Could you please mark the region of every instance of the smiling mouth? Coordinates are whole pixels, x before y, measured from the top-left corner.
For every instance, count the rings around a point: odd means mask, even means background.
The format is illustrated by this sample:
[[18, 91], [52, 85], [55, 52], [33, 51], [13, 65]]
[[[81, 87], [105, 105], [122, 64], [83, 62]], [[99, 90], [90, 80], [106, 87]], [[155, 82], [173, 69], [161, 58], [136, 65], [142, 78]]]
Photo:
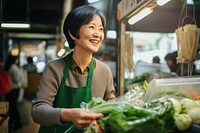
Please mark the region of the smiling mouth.
[[92, 40], [88, 40], [93, 43], [98, 44], [100, 42], [98, 40], [90, 39]]

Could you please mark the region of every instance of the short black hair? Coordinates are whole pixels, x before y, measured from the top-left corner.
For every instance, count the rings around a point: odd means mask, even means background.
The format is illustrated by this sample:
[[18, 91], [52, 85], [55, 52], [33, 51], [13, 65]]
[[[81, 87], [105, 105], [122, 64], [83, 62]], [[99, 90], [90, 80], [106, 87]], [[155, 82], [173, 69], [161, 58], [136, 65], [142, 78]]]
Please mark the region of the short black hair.
[[27, 58], [27, 62], [29, 63], [33, 63], [33, 57], [29, 56]]
[[160, 59], [159, 56], [154, 56], [153, 59], [153, 63], [160, 63]]
[[176, 60], [177, 55], [177, 51], [175, 51], [171, 53], [168, 53], [165, 57], [166, 62], [168, 60], [172, 60], [175, 65], [177, 62], [177, 58]]
[[101, 18], [103, 27], [105, 27], [106, 24], [104, 14], [99, 10], [91, 6], [85, 5], [84, 6], [80, 6], [74, 9], [69, 13], [65, 19], [63, 27], [63, 32], [69, 44], [69, 46], [72, 50], [73, 49], [75, 45], [74, 40], [70, 37], [69, 32], [75, 37], [79, 39], [80, 37], [79, 33], [80, 31], [80, 27], [85, 24], [87, 24], [92, 21], [94, 17], [98, 15]]

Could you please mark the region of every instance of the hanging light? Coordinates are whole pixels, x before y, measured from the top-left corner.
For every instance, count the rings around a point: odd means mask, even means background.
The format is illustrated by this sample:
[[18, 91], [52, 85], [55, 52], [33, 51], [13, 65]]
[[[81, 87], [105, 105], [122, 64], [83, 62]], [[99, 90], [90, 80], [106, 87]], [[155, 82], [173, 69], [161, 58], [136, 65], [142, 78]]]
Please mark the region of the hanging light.
[[116, 39], [117, 38], [117, 34], [115, 30], [107, 30], [106, 37], [108, 39]]
[[64, 55], [66, 51], [65, 49], [60, 49], [59, 53], [58, 51], [58, 56], [60, 57]]
[[16, 21], [9, 21], [9, 22], [5, 20], [3, 20], [3, 15], [2, 17], [3, 11], [2, 5], [0, 2], [0, 24], [1, 22], [0, 28], [7, 29], [29, 29], [31, 26], [29, 22], [29, 16], [30, 6], [29, 8], [30, 4], [30, 0], [26, 0], [26, 19], [28, 20], [22, 21], [22, 20], [18, 22], [19, 21], [14, 20]]
[[171, 0], [157, 0], [157, 5], [162, 6], [166, 4], [166, 3], [170, 1]]
[[89, 4], [90, 3], [94, 3], [100, 0], [87, 0]]
[[69, 47], [69, 45], [68, 41], [65, 41], [64, 44], [65, 47]]
[[187, 0], [187, 4], [192, 5], [194, 5], [194, 0]]
[[148, 15], [153, 12], [153, 9], [148, 7], [146, 8], [140, 12], [129, 19], [128, 22], [131, 26], [132, 25], [134, 24]]
[[1, 27], [4, 28], [24, 28], [25, 29], [30, 28], [30, 24], [26, 23], [1, 23]]

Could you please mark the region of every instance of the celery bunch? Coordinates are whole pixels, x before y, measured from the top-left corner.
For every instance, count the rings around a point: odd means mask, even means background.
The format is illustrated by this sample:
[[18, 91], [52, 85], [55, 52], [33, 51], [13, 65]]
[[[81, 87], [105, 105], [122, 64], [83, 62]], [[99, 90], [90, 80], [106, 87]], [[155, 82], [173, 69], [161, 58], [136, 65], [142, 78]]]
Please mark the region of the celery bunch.
[[129, 102], [102, 102], [102, 104], [95, 104], [93, 103], [94, 106], [90, 106], [90, 103], [95, 102], [93, 101], [89, 103], [90, 108], [89, 109], [89, 110], [95, 112], [99, 112], [104, 114], [104, 117], [98, 120], [97, 121], [101, 128], [104, 133], [173, 133], [174, 129], [174, 118], [173, 120], [174, 112], [173, 107], [171, 102], [166, 100], [157, 100], [145, 104], [144, 106], [138, 106]]

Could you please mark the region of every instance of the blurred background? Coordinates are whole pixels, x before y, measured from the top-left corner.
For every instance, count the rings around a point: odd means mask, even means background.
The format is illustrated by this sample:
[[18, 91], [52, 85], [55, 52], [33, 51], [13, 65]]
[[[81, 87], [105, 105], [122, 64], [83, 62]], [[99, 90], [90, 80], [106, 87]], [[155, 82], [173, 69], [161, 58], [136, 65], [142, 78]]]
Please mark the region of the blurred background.
[[[0, 19], [1, 25], [6, 23], [27, 24], [28, 27], [1, 27], [0, 34], [0, 61], [5, 62], [7, 55], [10, 51], [14, 54], [20, 56], [20, 66], [24, 66], [27, 62], [26, 58], [29, 56], [33, 57], [34, 64], [37, 66], [37, 70], [39, 73], [43, 71], [45, 65], [48, 61], [65, 55], [69, 50], [68, 45], [62, 33], [62, 26], [63, 20], [70, 10], [81, 5], [91, 5], [102, 10], [106, 16], [107, 22], [105, 35], [105, 40], [100, 49], [95, 55], [96, 57], [108, 62], [109, 64], [113, 64], [116, 69], [118, 60], [117, 55], [118, 51], [120, 34], [119, 30], [120, 30], [119, 22], [117, 19], [117, 11], [119, 0], [97, 0], [93, 1], [85, 0], [33, 0], [1, 0], [0, 7]], [[131, 38], [133, 38], [133, 45], [134, 54], [133, 59], [135, 64], [139, 60], [151, 63], [154, 56], [159, 56], [160, 62], [165, 63], [164, 57], [166, 53], [177, 50], [175, 31], [178, 27], [181, 20], [181, 10], [183, 6], [184, 0], [172, 0], [164, 5], [155, 7], [153, 13], [136, 23], [131, 25], [126, 22], [126, 33], [129, 33]], [[197, 26], [199, 27], [200, 19], [198, 16], [200, 5], [199, 0], [194, 1], [190, 0], [187, 0], [188, 5], [187, 10], [188, 15], [195, 17]], [[195, 7], [195, 16], [193, 16], [193, 4]], [[113, 73], [116, 78], [117, 72], [113, 70]]]
[[[32, 122], [30, 115], [31, 101], [34, 97], [37, 90], [37, 85], [40, 77], [48, 61], [61, 57], [67, 54], [70, 50], [62, 31], [63, 20], [70, 11], [77, 6], [86, 5], [90, 5], [102, 10], [105, 15], [106, 19], [105, 39], [98, 52], [93, 55], [109, 65], [112, 71], [116, 89], [117, 95], [120, 95], [120, 88], [121, 84], [119, 83], [121, 76], [125, 79], [129, 80], [142, 75], [146, 72], [170, 72], [170, 70], [166, 63], [165, 57], [167, 53], [177, 51], [177, 39], [175, 31], [178, 27], [183, 25], [182, 21], [183, 17], [186, 13], [190, 18], [187, 23], [194, 22], [190, 20], [195, 19], [195, 24], [200, 27], [200, 0], [172, 0], [162, 6], [155, 4], [153, 12], [144, 18], [134, 24], [129, 24], [128, 20], [131, 14], [127, 14], [123, 19], [119, 19], [118, 8], [120, 2], [126, 2], [126, 0], [45, 0], [0, 0], [0, 21], [1, 25], [0, 30], [0, 62], [4, 64], [9, 53], [11, 53], [19, 57], [19, 67], [22, 67], [28, 63], [27, 58], [32, 56], [33, 63], [37, 68], [36, 72], [27, 73], [27, 87], [23, 88], [21, 102], [19, 102], [19, 106], [22, 112], [22, 118], [24, 122], [24, 131], [20, 130], [19, 133], [28, 132], [32, 133], [37, 132], [38, 125]], [[197, 54], [194, 63], [195, 64], [194, 75], [200, 75], [200, 59], [199, 52], [200, 48], [198, 43]], [[160, 65], [153, 63], [153, 58], [158, 56]], [[21, 24], [13, 27], [8, 26], [5, 24]], [[126, 36], [125, 42], [120, 41], [123, 35]], [[138, 2], [149, 0], [131, 1], [133, 5]], [[123, 49], [127, 55], [121, 57]], [[123, 76], [118, 73], [123, 69]], [[121, 28], [122, 23], [125, 25], [125, 29]], [[158, 0], [152, 0], [152, 5]], [[183, 10], [184, 4], [186, 2], [185, 10]], [[120, 63], [125, 65], [121, 68]], [[126, 82], [122, 85], [126, 87]], [[32, 126], [33, 130], [29, 130]], [[23, 115], [27, 116], [25, 119]]]

